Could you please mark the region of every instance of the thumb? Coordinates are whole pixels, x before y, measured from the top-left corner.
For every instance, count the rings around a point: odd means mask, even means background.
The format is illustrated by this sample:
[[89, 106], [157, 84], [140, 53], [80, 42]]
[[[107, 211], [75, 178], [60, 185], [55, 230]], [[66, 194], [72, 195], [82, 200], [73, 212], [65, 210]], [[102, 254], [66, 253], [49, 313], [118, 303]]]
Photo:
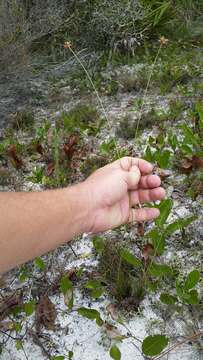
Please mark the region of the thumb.
[[128, 190], [131, 190], [136, 189], [141, 177], [141, 175], [140, 171], [138, 167], [134, 165], [135, 166], [132, 166], [128, 172], [125, 172], [126, 181], [128, 186]]

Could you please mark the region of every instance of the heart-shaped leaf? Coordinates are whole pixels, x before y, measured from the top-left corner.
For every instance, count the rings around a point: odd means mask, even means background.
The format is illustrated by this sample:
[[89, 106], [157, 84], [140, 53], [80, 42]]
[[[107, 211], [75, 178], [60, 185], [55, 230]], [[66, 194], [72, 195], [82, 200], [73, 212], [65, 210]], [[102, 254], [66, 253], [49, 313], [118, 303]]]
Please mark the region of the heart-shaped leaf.
[[149, 336], [145, 338], [142, 344], [142, 352], [147, 356], [154, 356], [160, 354], [167, 346], [169, 341], [167, 337], [163, 335], [152, 335], [154, 336]]

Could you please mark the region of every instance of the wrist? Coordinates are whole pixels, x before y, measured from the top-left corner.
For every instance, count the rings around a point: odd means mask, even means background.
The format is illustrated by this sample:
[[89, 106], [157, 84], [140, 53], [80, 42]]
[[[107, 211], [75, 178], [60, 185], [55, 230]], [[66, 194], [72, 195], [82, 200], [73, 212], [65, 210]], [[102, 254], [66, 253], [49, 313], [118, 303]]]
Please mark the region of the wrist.
[[67, 197], [69, 204], [69, 208], [71, 212], [72, 216], [72, 221], [74, 222], [75, 234], [76, 235], [77, 235], [90, 232], [93, 214], [93, 209], [91, 209], [90, 192], [88, 186], [86, 186], [85, 182], [83, 182], [78, 184], [67, 188]]

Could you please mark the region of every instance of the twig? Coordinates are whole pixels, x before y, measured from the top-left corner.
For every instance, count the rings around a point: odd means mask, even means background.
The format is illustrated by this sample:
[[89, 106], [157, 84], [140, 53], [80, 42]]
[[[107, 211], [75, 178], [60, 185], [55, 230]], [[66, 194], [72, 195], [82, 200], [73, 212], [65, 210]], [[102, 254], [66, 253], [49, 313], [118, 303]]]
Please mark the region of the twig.
[[5, 331], [1, 329], [0, 328], [0, 332], [4, 335], [5, 335], [9, 338], [12, 338], [10, 339], [17, 341], [15, 340], [21, 341], [22, 339], [23, 338], [15, 337], [11, 335]]
[[200, 333], [194, 334], [191, 336], [186, 337], [185, 339], [180, 342], [178, 342], [170, 347], [170, 348], [165, 351], [159, 356], [154, 358], [154, 360], [158, 360], [162, 358], [164, 356], [170, 353], [171, 351], [184, 344], [188, 341], [190, 341], [194, 340], [199, 337], [203, 336], [203, 331], [198, 332]]
[[30, 329], [29, 332], [30, 336], [32, 337], [35, 344], [39, 346], [42, 350], [43, 354], [50, 360], [51, 360], [51, 356], [50, 354], [44, 346], [42, 342], [40, 340], [38, 336], [34, 331]]
[[30, 360], [29, 359], [25, 351], [23, 344], [22, 345], [22, 350], [26, 359], [26, 360]]
[[75, 257], [78, 258], [78, 255], [77, 254], [70, 243], [68, 243], [69, 246]]

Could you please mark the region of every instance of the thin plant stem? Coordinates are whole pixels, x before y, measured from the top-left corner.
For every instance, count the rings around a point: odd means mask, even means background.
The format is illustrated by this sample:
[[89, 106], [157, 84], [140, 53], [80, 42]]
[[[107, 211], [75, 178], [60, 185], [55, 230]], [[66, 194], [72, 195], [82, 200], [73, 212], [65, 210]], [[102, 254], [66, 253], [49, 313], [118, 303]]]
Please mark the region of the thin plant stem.
[[[101, 98], [98, 92], [90, 75], [88, 71], [83, 63], [75, 51], [72, 49], [71, 44], [70, 45], [68, 48], [71, 52], [75, 58], [81, 66], [85, 73], [89, 81], [92, 86], [97, 98], [98, 102], [99, 103], [102, 110], [104, 116], [107, 122], [109, 129], [111, 129], [111, 126], [110, 121], [108, 117], [107, 113], [105, 109]], [[114, 142], [115, 149], [117, 156], [118, 160], [120, 157], [120, 155], [115, 138], [113, 138], [113, 142]]]
[[102, 101], [92, 79], [88, 71], [81, 60], [78, 56], [76, 52], [71, 48], [71, 46], [70, 45], [69, 49], [73, 55], [79, 63], [83, 69], [88, 78], [88, 79], [90, 82], [94, 90], [98, 101], [101, 107], [106, 120], [107, 120], [107, 121], [110, 126], [109, 121], [109, 120], [105, 109]]
[[191, 336], [186, 337], [185, 339], [180, 342], [178, 342], [170, 347], [169, 349], [165, 351], [160, 355], [159, 356], [154, 358], [154, 360], [158, 360], [162, 358], [164, 356], [168, 354], [173, 350], [178, 347], [184, 344], [188, 341], [190, 341], [194, 340], [199, 337], [203, 336], [203, 331], [198, 332], [200, 333], [194, 334]]
[[160, 44], [160, 45], [157, 52], [156, 56], [152, 65], [152, 66], [147, 83], [147, 85], [145, 89], [143, 98], [140, 111], [138, 118], [135, 134], [135, 140], [137, 137], [137, 135], [140, 123], [143, 110], [146, 101], [147, 95], [147, 94], [151, 80], [154, 70], [156, 63], [160, 53], [161, 47], [162, 49], [162, 44]]

